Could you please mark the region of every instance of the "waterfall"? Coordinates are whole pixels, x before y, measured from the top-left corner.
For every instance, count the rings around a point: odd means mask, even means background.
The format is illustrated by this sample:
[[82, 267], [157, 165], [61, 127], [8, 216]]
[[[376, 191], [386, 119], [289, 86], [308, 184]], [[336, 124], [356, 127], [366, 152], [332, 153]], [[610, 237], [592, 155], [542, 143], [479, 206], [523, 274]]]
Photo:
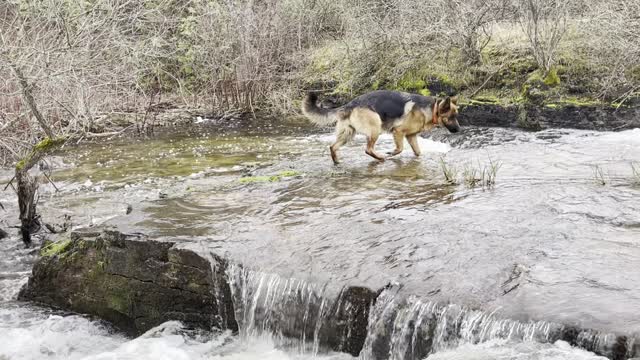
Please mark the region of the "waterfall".
[[241, 336], [254, 336], [271, 335], [280, 343], [295, 347], [301, 354], [318, 351], [318, 334], [321, 327], [326, 306], [323, 297], [324, 287], [313, 285], [300, 280], [283, 278], [278, 275], [249, 270], [238, 265], [230, 265], [227, 272], [235, 310], [235, 316], [239, 326]]
[[404, 297], [398, 294], [399, 286], [390, 286], [378, 292], [360, 287], [345, 287], [335, 296], [330, 296], [326, 285], [315, 285], [301, 280], [285, 278], [275, 275], [247, 269], [239, 265], [229, 265], [226, 271], [230, 288], [234, 311], [240, 334], [245, 337], [266, 336], [272, 337], [278, 345], [294, 350], [301, 354], [314, 356], [322, 352], [333, 351], [345, 352], [364, 360], [420, 360], [439, 351], [451, 349], [464, 344], [476, 344], [494, 340], [505, 340], [517, 343], [525, 342], [554, 343], [559, 340], [613, 359], [625, 359], [638, 352], [632, 338], [572, 327], [550, 322], [538, 321], [523, 322], [499, 318], [494, 314], [453, 304], [442, 304], [413, 297]]
[[626, 337], [542, 321], [523, 322], [498, 318], [492, 313], [470, 309], [454, 304], [443, 305], [415, 298], [403, 298], [397, 295], [398, 288], [390, 288], [383, 291], [378, 297], [370, 313], [366, 341], [360, 356], [363, 360], [391, 359], [396, 360], [417, 360], [442, 350], [454, 348], [463, 344], [476, 344], [494, 340], [505, 340], [515, 342], [553, 343], [560, 339], [573, 345], [613, 359], [632, 357], [634, 342]]

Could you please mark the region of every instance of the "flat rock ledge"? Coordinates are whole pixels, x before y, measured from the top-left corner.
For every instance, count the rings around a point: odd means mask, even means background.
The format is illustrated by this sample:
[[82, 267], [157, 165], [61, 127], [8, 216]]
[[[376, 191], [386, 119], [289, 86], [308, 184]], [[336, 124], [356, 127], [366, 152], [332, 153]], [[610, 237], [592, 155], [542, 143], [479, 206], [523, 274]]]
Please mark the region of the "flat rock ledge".
[[619, 108], [596, 106], [575, 106], [571, 105], [554, 107], [545, 106], [519, 105], [504, 106], [495, 104], [462, 105], [459, 116], [460, 124], [464, 126], [471, 125], [475, 126], [490, 127], [517, 128], [534, 131], [555, 128], [606, 131], [619, 131], [640, 128], [640, 107], [623, 107]]
[[[217, 329], [238, 333], [242, 323], [242, 309], [235, 309], [231, 286], [235, 286], [227, 271], [231, 261], [214, 254], [205, 257], [193, 251], [177, 247], [175, 243], [152, 240], [143, 235], [128, 235], [113, 231], [92, 231], [82, 230], [71, 233], [68, 239], [44, 243], [27, 284], [20, 291], [18, 300], [35, 302], [74, 312], [96, 316], [109, 322], [129, 336], [137, 336], [167, 321], [177, 320], [192, 328], [208, 330]], [[321, 314], [321, 326], [311, 327], [289, 326], [284, 336], [317, 341], [319, 348], [348, 353], [357, 357], [365, 345], [368, 332], [375, 328], [388, 328], [376, 333], [370, 345], [371, 359], [387, 359], [394, 319], [384, 320], [371, 326], [369, 313], [384, 292], [358, 286], [344, 288], [339, 295], [331, 299], [321, 299], [321, 308], [281, 314], [291, 318], [280, 321], [292, 323], [302, 316], [306, 318], [316, 312]], [[554, 330], [545, 341], [564, 340], [571, 344], [615, 360], [640, 356], [640, 343], [633, 338], [617, 334], [604, 334], [593, 330], [553, 324]], [[431, 351], [433, 344], [427, 342], [413, 344], [411, 354], [407, 354], [406, 359], [422, 359]], [[393, 301], [400, 304], [403, 300]]]

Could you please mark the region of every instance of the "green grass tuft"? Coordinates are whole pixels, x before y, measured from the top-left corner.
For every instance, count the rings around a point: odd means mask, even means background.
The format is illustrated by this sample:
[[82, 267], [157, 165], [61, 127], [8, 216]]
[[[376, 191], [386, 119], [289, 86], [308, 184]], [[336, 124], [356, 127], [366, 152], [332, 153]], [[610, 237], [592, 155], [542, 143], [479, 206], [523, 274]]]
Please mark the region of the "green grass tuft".
[[465, 185], [470, 188], [474, 188], [481, 185], [484, 188], [492, 188], [496, 183], [497, 174], [502, 165], [501, 161], [494, 161], [489, 157], [489, 164], [483, 166], [479, 164], [477, 168], [467, 164], [463, 171], [463, 177]]
[[458, 183], [457, 176], [458, 178], [458, 170], [454, 167], [451, 165], [447, 164], [443, 157], [441, 157], [440, 160], [441, 169], [445, 178], [445, 179], [448, 184], [455, 185]]

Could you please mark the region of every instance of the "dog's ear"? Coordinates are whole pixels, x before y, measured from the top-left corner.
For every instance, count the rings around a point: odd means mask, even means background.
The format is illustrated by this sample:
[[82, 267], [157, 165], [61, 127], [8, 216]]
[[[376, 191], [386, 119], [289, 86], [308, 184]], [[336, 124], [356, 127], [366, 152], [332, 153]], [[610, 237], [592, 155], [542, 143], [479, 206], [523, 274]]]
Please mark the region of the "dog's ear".
[[440, 103], [439, 107], [440, 113], [445, 113], [449, 111], [451, 106], [451, 98], [449, 97], [448, 96], [445, 100]]
[[458, 100], [458, 96], [453, 96], [449, 99], [451, 99], [451, 103], [455, 105], [457, 105]]

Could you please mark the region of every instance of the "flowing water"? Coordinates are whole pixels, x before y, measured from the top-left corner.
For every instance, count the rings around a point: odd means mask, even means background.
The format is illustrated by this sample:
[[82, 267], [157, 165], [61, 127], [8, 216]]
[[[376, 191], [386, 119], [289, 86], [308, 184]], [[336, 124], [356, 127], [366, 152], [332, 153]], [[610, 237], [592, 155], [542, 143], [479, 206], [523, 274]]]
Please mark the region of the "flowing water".
[[[513, 130], [469, 128], [461, 135], [438, 135], [421, 141], [423, 156], [415, 159], [409, 150], [383, 163], [372, 162], [363, 152], [363, 138], [341, 150], [343, 164], [333, 167], [328, 155], [332, 134], [297, 124], [282, 123], [236, 130], [217, 124], [151, 140], [115, 142], [105, 146], [85, 145], [67, 150], [63, 160], [51, 160], [57, 192], [48, 182], [41, 185], [39, 206], [45, 222], [75, 226], [110, 225], [125, 231], [142, 231], [158, 238], [181, 241], [199, 251], [218, 253], [250, 267], [230, 269], [236, 314], [242, 334], [191, 333], [176, 323], [167, 323], [136, 339], [127, 339], [95, 319], [24, 304], [14, 300], [37, 255], [21, 246], [15, 235], [0, 241], [0, 359], [127, 359], [218, 359], [262, 359], [351, 358], [346, 354], [327, 353], [318, 340], [329, 305], [345, 285], [360, 285], [378, 289], [390, 283], [397, 284], [384, 291], [371, 311], [363, 358], [382, 348], [393, 359], [593, 359], [597, 356], [557, 340], [553, 335], [559, 323], [623, 334], [640, 333], [640, 210], [640, 189], [630, 163], [640, 163], [640, 129], [615, 133], [559, 130], [530, 133]], [[490, 163], [501, 164], [494, 187], [468, 186], [462, 178], [473, 169], [488, 168]], [[17, 206], [10, 189], [0, 193], [1, 229], [15, 224]], [[441, 162], [457, 169], [458, 185], [445, 181]], [[612, 340], [595, 333], [585, 333], [581, 341], [602, 343], [605, 348]], [[380, 152], [393, 149], [391, 137], [383, 137], [378, 145]], [[0, 182], [9, 180], [9, 172], [0, 174]], [[303, 338], [290, 338], [296, 330]]]

